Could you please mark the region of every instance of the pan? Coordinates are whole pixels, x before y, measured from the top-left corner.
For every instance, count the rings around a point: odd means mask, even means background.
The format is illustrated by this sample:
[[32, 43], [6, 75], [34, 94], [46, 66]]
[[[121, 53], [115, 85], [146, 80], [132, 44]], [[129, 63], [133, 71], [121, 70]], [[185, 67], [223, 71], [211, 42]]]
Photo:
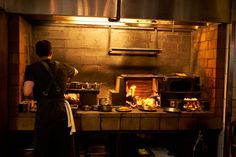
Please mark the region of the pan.
[[166, 112], [173, 113], [180, 113], [182, 111], [180, 109], [172, 107], [168, 107], [164, 108], [165, 113]]

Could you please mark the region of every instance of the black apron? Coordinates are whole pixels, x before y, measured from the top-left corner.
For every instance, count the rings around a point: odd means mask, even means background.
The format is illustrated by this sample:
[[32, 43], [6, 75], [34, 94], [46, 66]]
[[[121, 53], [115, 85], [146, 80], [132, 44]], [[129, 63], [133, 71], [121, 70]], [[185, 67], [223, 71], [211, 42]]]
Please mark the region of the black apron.
[[57, 73], [57, 65], [56, 68], [54, 76], [49, 66], [45, 62], [41, 61], [41, 62], [49, 73], [51, 77], [51, 79], [49, 83], [47, 88], [43, 91], [43, 97], [37, 100], [37, 108], [35, 128], [35, 146], [34, 157], [49, 157], [53, 156], [62, 157], [66, 157], [68, 154], [69, 139], [70, 139], [69, 129], [67, 126], [67, 115], [65, 106], [64, 102], [64, 98], [58, 98], [52, 99], [47, 98], [47, 97], [52, 86], [52, 85], [56, 86], [56, 91], [55, 92], [61, 93], [60, 88], [55, 80], [55, 77]]

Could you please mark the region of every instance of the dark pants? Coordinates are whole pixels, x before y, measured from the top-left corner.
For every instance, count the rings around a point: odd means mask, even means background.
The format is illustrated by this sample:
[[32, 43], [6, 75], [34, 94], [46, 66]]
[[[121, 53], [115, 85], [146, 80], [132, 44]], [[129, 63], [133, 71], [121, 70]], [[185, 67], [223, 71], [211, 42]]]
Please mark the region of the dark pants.
[[67, 157], [69, 156], [70, 140], [70, 136], [68, 127], [64, 124], [60, 123], [55, 123], [53, 124], [44, 124], [40, 125], [39, 123], [36, 133], [35, 145], [34, 152], [34, 157]]

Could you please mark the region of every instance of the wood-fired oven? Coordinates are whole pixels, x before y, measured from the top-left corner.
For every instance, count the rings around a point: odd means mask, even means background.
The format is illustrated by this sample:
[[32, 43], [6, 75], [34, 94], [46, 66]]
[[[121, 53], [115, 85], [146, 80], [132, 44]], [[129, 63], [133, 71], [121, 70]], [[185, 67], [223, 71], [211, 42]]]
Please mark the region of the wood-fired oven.
[[[163, 75], [143, 74], [122, 74], [116, 78], [116, 89], [114, 90], [110, 90], [110, 94], [109, 92], [111, 103], [114, 105], [120, 105], [124, 106], [129, 98], [130, 94], [133, 97], [146, 98], [151, 97], [161, 92], [162, 88], [163, 88], [162, 84], [164, 76]], [[128, 100], [131, 101], [133, 100]]]
[[[174, 73], [176, 74], [166, 75], [157, 74], [159, 75], [147, 74], [124, 74], [117, 76], [116, 81], [116, 86], [115, 90], [110, 90], [109, 94], [111, 102], [114, 105], [122, 106], [127, 105], [127, 101], [136, 103], [137, 99], [144, 98], [142, 99], [152, 98], [159, 95], [160, 99], [157, 105], [161, 107], [170, 107], [170, 100], [184, 100], [184, 98], [194, 98], [201, 99], [200, 84], [200, 77], [192, 75]], [[136, 100], [132, 100], [133, 97]]]
[[[183, 74], [180, 74], [176, 73], [178, 74], [173, 74], [165, 76], [162, 83], [163, 83], [163, 89], [161, 92], [161, 101], [162, 107], [171, 107], [171, 102], [173, 102], [173, 100], [178, 102], [182, 104], [179, 105], [183, 105], [183, 103], [182, 103], [185, 98], [196, 98], [198, 101], [201, 97], [200, 84], [200, 78], [199, 76]], [[180, 106], [178, 107], [182, 109], [182, 106]]]

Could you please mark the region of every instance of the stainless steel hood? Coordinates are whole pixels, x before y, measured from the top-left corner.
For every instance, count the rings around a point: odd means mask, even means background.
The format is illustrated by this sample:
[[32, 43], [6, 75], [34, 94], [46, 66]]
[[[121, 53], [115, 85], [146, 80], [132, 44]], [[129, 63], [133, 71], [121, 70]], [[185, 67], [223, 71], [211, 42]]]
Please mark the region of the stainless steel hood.
[[5, 0], [5, 5], [4, 7], [7, 12], [14, 13], [26, 14], [41, 15], [62, 15], [75, 16], [96, 17], [116, 17], [117, 9], [117, 0]]
[[121, 0], [121, 18], [131, 18], [154, 19], [162, 19], [166, 20], [185, 21], [192, 21], [218, 22], [229, 23], [230, 21], [231, 0]]
[[109, 18], [113, 20], [124, 18], [133, 19], [149, 19], [168, 20], [188, 22], [208, 22], [227, 23], [231, 22], [230, 18], [231, 2], [233, 0], [0, 0], [0, 8], [2, 4], [6, 12], [23, 14], [27, 15], [32, 14], [30, 15], [69, 16], [94, 17], [104, 17]]

